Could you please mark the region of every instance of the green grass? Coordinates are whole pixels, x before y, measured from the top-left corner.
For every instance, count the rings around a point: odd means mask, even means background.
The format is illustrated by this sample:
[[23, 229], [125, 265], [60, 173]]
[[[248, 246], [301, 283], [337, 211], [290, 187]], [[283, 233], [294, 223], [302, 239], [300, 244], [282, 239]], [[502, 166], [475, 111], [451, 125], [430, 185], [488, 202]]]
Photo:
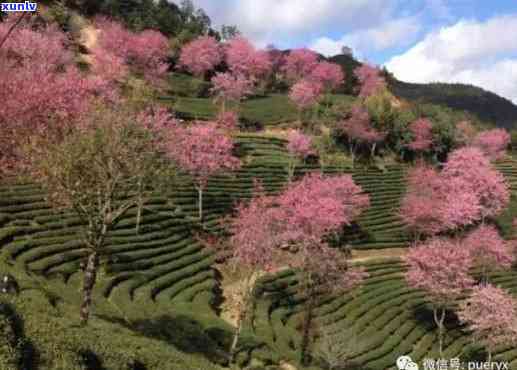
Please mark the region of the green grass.
[[[258, 122], [265, 126], [277, 126], [285, 123], [292, 122], [298, 119], [298, 112], [295, 106], [291, 103], [286, 95], [276, 94], [272, 94], [264, 97], [257, 97], [246, 100], [241, 104], [240, 111], [241, 118], [251, 122]], [[204, 120], [210, 120], [215, 118], [218, 112], [218, 108], [211, 99], [183, 96], [175, 96], [170, 98], [164, 97], [160, 99], [175, 111], [179, 116], [187, 119]], [[329, 100], [334, 104], [341, 103], [351, 105], [355, 98], [347, 95], [332, 95]]]

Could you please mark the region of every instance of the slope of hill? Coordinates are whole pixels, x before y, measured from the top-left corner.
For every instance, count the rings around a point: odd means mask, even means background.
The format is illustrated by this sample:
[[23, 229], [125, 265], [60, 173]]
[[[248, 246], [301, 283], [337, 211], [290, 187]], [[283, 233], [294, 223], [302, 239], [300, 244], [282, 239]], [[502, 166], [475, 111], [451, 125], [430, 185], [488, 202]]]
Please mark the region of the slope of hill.
[[[510, 101], [494, 93], [472, 85], [460, 84], [437, 83], [421, 84], [409, 83], [398, 80], [388, 72], [386, 72], [390, 90], [394, 95], [412, 102], [442, 105], [458, 111], [464, 111], [475, 116], [480, 120], [501, 127], [509, 129], [517, 128], [517, 106]], [[353, 70], [361, 64], [354, 57], [347, 55], [338, 55], [328, 59], [332, 62], [341, 65], [346, 74], [347, 78], [345, 88], [340, 92], [352, 93], [356, 82], [353, 76]]]
[[[231, 326], [219, 317], [217, 310], [221, 295], [219, 288], [220, 280], [212, 253], [196, 240], [194, 223], [196, 195], [192, 185], [187, 181], [175, 190], [173, 207], [160, 196], [148, 203], [139, 234], [135, 232], [133, 216], [126, 218], [110, 236], [105, 256], [106, 264], [99, 279], [92, 324], [83, 330], [76, 326], [82, 274], [80, 264], [84, 251], [76, 239], [77, 220], [69, 213], [55, 214], [46, 206], [40, 191], [31, 185], [5, 185], [0, 188], [0, 226], [1, 254], [0, 271], [12, 273], [18, 280], [22, 291], [19, 297], [4, 296], [0, 312], [4, 320], [4, 348], [15, 349], [0, 355], [2, 369], [117, 369], [126, 370], [157, 369], [218, 369], [224, 364], [231, 335]], [[437, 333], [429, 322], [423, 295], [408, 288], [402, 278], [404, 267], [397, 258], [380, 261], [362, 261], [371, 275], [365, 287], [352, 302], [349, 296], [326, 299], [316, 311], [315, 322], [327, 328], [332, 338], [354, 322], [360, 341], [353, 358], [364, 365], [361, 369], [382, 370], [392, 367], [397, 354], [411, 352], [416, 360], [435, 354]], [[299, 356], [299, 336], [296, 331], [302, 297], [295, 294], [296, 279], [290, 271], [263, 278], [258, 287], [252, 325], [246, 328], [238, 359], [240, 363], [278, 364], [282, 361], [297, 363]], [[206, 192], [207, 227], [216, 232], [221, 228], [217, 221], [236, 201], [250, 197], [253, 177], [260, 178], [268, 191], [277, 192], [286, 181], [286, 157], [285, 141], [274, 137], [241, 134], [237, 139], [239, 155], [246, 159], [247, 165], [234, 177], [219, 177], [212, 179]], [[373, 205], [359, 220], [349, 240], [357, 249], [408, 247], [408, 239], [396, 215], [398, 201], [404, 190], [404, 165], [387, 166], [386, 171], [332, 167], [324, 167], [325, 173], [350, 172], [371, 196]], [[446, 354], [475, 357], [480, 348], [469, 344], [468, 337], [457, 324], [452, 323]], [[512, 159], [498, 165], [512, 183], [516, 183], [517, 165]], [[515, 269], [509, 272], [494, 275], [494, 279], [510, 289], [515, 289]], [[517, 354], [511, 348], [500, 348], [496, 358], [516, 363]], [[297, 168], [299, 174], [315, 169], [314, 165]], [[22, 362], [35, 364], [18, 366]]]
[[[135, 227], [136, 210], [132, 210], [108, 236], [96, 287], [91, 322], [86, 328], [77, 326], [86, 251], [77, 234], [80, 221], [71, 211], [55, 212], [46, 204], [43, 192], [32, 184], [0, 184], [0, 273], [12, 274], [22, 289], [18, 295], [0, 293], [0, 370], [68, 369], [77, 370], [220, 370], [226, 367], [234, 327], [221, 316], [224, 283], [214, 253], [197, 238], [201, 227], [195, 219], [197, 195], [191, 180], [179, 176], [181, 181], [172, 184], [170, 197], [158, 194], [146, 204], [139, 230]], [[392, 370], [397, 355], [410, 354], [416, 361], [437, 356], [437, 335], [424, 293], [409, 288], [403, 277], [406, 266], [398, 256], [406, 250], [411, 240], [398, 215], [400, 200], [404, 193], [407, 163], [384, 164], [383, 168], [351, 167], [346, 164], [327, 165], [322, 161], [320, 165], [308, 164], [297, 166], [296, 176], [318, 169], [328, 174], [347, 173], [370, 195], [371, 206], [356, 222], [345, 230], [340, 242], [369, 255], [354, 263], [370, 272], [364, 288], [339, 297], [323, 297], [314, 313], [315, 327], [319, 330], [312, 347], [315, 354], [322, 343], [344, 341], [342, 350], [348, 350], [357, 370]], [[212, 177], [204, 194], [205, 206], [204, 230], [217, 234], [221, 231], [220, 218], [229, 214], [236, 203], [251, 196], [254, 180], [259, 178], [268, 192], [277, 193], [287, 184], [288, 155], [284, 138], [270, 134], [279, 126], [291, 127], [298, 114], [284, 93], [251, 98], [242, 104], [241, 116], [247, 121], [273, 129], [269, 133], [235, 134], [236, 152], [243, 161], [243, 167], [232, 176]], [[299, 366], [301, 307], [305, 297], [298, 293], [296, 275], [291, 271], [285, 270], [262, 277], [256, 286], [252, 314], [247, 320], [237, 354], [238, 364], [250, 370], [283, 370], [285, 362]], [[187, 119], [213, 119], [218, 111], [211, 99], [184, 92], [172, 94], [164, 104], [172, 105], [180, 117]], [[469, 335], [452, 315], [447, 323], [446, 356], [461, 356], [463, 360], [482, 358], [482, 348], [471, 343]], [[332, 59], [345, 67], [348, 80], [341, 93], [330, 96], [328, 102], [348, 106], [356, 100], [351, 94], [355, 83], [352, 71], [359, 63], [349, 56], [338, 56]], [[490, 276], [493, 281], [516, 293], [516, 268]], [[513, 192], [517, 191], [517, 161], [508, 159], [497, 166], [511, 182]], [[495, 350], [495, 359], [509, 361], [511, 369], [517, 366], [516, 348], [502, 347]], [[511, 207], [497, 222], [508, 237], [509, 225], [517, 213], [516, 198]], [[192, 77], [173, 73], [171, 85], [179, 90], [191, 89]], [[319, 358], [315, 357], [311, 370], [327, 370], [329, 365]], [[353, 348], [348, 348], [343, 333], [353, 333]], [[395, 257], [384, 258], [393, 249]]]
[[404, 82], [393, 79], [390, 83], [390, 89], [395, 95], [411, 101], [422, 103], [429, 103], [443, 105], [456, 110], [466, 111], [476, 116], [483, 121], [495, 124], [497, 126], [512, 129], [517, 127], [517, 106], [510, 101], [496, 94], [475, 86], [460, 84], [433, 83], [427, 84], [416, 84]]

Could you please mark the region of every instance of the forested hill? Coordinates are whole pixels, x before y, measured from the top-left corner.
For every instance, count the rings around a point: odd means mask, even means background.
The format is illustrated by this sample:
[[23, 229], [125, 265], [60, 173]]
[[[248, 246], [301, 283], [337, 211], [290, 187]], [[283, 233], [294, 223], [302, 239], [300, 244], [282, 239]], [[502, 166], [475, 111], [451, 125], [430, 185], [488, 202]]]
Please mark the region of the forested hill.
[[[391, 92], [395, 95], [408, 100], [416, 102], [443, 105], [455, 110], [466, 111], [478, 117], [480, 120], [493, 123], [500, 127], [504, 127], [509, 129], [517, 128], [517, 106], [510, 101], [496, 94], [472, 85], [460, 84], [436, 83], [423, 84], [409, 83], [398, 80], [392, 75], [387, 72], [387, 78]], [[341, 65], [345, 72], [347, 77], [347, 83], [345, 89], [350, 90], [356, 83], [353, 79], [353, 70], [360, 64], [354, 57], [347, 55], [338, 55], [330, 58], [330, 61]]]
[[456, 110], [467, 111], [475, 115], [481, 120], [495, 123], [498, 127], [504, 127], [510, 129], [517, 127], [517, 106], [510, 101], [496, 94], [475, 86], [462, 84], [433, 83], [427, 84], [422, 84], [408, 83], [393, 79], [390, 83], [390, 88], [393, 93], [398, 96], [413, 101], [444, 105]]

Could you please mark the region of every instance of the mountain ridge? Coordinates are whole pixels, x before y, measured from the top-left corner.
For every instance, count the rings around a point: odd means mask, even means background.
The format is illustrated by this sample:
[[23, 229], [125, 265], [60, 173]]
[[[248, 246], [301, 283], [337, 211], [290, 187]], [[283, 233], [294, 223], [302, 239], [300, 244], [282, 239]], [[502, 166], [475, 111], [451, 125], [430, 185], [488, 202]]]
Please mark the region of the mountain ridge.
[[[457, 83], [434, 82], [430, 83], [412, 83], [399, 80], [388, 70], [384, 70], [390, 91], [395, 95], [411, 102], [441, 105], [456, 110], [469, 112], [484, 122], [509, 129], [517, 128], [517, 105], [505, 98], [495, 93], [474, 85]], [[361, 64], [353, 56], [340, 54], [327, 59], [341, 65], [347, 76], [346, 86], [343, 92], [351, 92], [356, 82], [352, 71]]]

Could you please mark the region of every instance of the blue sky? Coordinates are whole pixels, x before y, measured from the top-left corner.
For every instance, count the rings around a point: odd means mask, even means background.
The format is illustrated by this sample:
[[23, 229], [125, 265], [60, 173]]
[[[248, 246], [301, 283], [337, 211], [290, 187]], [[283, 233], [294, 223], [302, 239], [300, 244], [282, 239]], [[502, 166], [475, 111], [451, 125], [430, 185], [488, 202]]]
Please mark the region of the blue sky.
[[517, 103], [517, 0], [193, 0], [196, 5], [205, 9], [216, 27], [222, 24], [236, 24], [242, 32], [258, 46], [264, 46], [271, 43], [280, 48], [288, 48], [306, 46], [327, 55], [336, 54], [343, 45], [351, 46], [357, 58], [379, 65], [384, 65], [400, 79], [413, 82], [430, 82], [434, 81], [471, 83], [495, 92]]

